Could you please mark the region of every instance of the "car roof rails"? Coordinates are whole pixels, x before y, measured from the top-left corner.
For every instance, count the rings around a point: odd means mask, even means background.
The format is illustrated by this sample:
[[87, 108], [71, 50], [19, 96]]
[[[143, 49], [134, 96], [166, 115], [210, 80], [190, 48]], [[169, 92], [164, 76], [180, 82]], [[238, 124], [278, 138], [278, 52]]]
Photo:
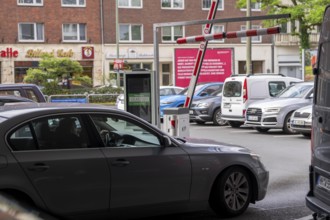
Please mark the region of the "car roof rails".
[[270, 73], [271, 74], [267, 73], [263, 73], [259, 74], [248, 74], [247, 77], [254, 76], [278, 76], [287, 77], [283, 74], [279, 73], [280, 74]]

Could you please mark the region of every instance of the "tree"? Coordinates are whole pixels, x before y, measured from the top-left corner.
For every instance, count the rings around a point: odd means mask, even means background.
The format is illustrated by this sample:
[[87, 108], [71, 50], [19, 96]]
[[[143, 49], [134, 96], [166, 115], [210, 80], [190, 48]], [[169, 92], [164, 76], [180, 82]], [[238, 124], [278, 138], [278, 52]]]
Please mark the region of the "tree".
[[[329, 0], [285, 0], [287, 1], [279, 0], [251, 0], [251, 3], [260, 2], [262, 6], [262, 10], [266, 10], [268, 14], [291, 14], [291, 18], [287, 19], [281, 19], [277, 20], [278, 24], [287, 23], [289, 20], [294, 21], [299, 21], [299, 30], [294, 30], [293, 35], [298, 35], [300, 39], [300, 45], [301, 49], [310, 49], [309, 35], [314, 28], [322, 23], [323, 15], [325, 8], [330, 2]], [[246, 7], [246, 0], [238, 0], [237, 5], [239, 8]], [[266, 20], [264, 25], [269, 26], [274, 25], [274, 21]], [[289, 2], [286, 4], [283, 2]]]
[[72, 60], [68, 58], [58, 58], [48, 55], [44, 55], [41, 60], [38, 68], [31, 68], [27, 71], [27, 75], [24, 78], [24, 82], [28, 83], [32, 83], [43, 86], [48, 87], [56, 87], [60, 80], [64, 79], [68, 80], [72, 78], [85, 84], [90, 85], [92, 84], [91, 78], [86, 76], [80, 76], [83, 71], [83, 69], [79, 62]]

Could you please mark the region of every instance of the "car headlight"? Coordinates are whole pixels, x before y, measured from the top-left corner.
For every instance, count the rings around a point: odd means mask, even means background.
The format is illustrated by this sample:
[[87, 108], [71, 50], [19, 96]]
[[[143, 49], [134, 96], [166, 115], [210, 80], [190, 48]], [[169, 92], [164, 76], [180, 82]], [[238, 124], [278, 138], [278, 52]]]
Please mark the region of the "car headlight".
[[264, 111], [266, 113], [280, 113], [278, 112], [282, 109], [278, 107], [272, 107], [270, 108], [265, 108]]
[[209, 103], [199, 103], [195, 106], [198, 107], [203, 107], [204, 108], [209, 107]]

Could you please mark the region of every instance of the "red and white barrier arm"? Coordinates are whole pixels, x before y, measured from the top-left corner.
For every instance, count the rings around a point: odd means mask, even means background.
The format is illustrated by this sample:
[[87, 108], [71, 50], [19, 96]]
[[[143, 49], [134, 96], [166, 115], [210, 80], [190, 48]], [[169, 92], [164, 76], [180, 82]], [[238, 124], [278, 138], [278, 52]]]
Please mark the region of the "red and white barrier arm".
[[[201, 42], [199, 48], [195, 62], [195, 64], [192, 75], [187, 93], [187, 94], [184, 105], [185, 108], [190, 108], [191, 103], [194, 92], [196, 86], [200, 71], [203, 59], [204, 59], [205, 52], [207, 47], [207, 41], [203, 41], [205, 42]], [[211, 0], [211, 3], [209, 12], [207, 18], [207, 20], [211, 20], [215, 18], [215, 15], [217, 11], [219, 0]], [[213, 24], [211, 23], [207, 23], [203, 31], [204, 34], [210, 34]]]
[[208, 40], [212, 40], [228, 38], [234, 38], [247, 37], [264, 35], [275, 34], [280, 33], [280, 27], [271, 27], [273, 28], [254, 29], [252, 30], [242, 31], [222, 33], [210, 34], [196, 36], [181, 38], [177, 39], [177, 43], [180, 44], [191, 43], [204, 41]]

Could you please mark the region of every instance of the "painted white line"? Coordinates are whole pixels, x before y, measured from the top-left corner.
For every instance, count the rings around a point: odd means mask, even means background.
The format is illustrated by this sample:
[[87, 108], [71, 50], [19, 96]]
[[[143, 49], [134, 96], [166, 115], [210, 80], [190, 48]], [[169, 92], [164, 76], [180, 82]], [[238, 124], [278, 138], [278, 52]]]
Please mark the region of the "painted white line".
[[293, 138], [298, 137], [302, 137], [302, 135], [298, 134], [296, 135], [277, 135], [272, 137], [277, 138], [281, 138], [286, 137], [288, 138], [295, 137]]

